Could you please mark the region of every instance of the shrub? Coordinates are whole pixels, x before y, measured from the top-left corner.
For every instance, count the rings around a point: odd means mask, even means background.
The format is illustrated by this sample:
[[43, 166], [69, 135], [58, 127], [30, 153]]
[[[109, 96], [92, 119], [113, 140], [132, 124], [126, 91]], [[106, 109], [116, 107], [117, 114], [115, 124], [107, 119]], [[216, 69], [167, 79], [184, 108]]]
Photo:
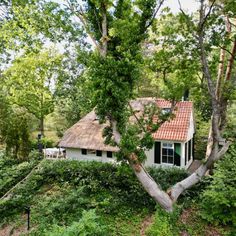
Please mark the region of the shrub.
[[236, 226], [236, 193], [235, 189], [236, 183], [236, 174], [235, 176], [236, 170], [236, 145], [230, 148], [229, 154], [228, 152], [223, 159], [216, 164], [216, 169], [212, 178], [212, 184], [203, 192], [201, 200], [201, 214], [203, 218], [212, 223], [221, 224], [219, 223], [226, 224], [231, 223]]
[[[11, 198], [1, 203], [0, 214], [3, 218], [11, 214], [22, 211], [23, 206], [27, 204], [33, 204], [34, 196], [42, 190], [44, 186], [60, 186], [61, 189], [65, 188], [66, 191], [64, 196], [61, 191], [59, 196], [48, 201], [44, 199], [45, 205], [44, 209], [49, 209], [53, 218], [57, 220], [55, 215], [62, 216], [66, 221], [66, 212], [70, 209], [70, 214], [76, 214], [79, 212], [73, 208], [88, 209], [97, 207], [102, 214], [118, 214], [121, 207], [133, 208], [138, 211], [144, 208], [154, 209], [155, 203], [151, 197], [146, 192], [138, 181], [133, 172], [128, 165], [114, 165], [107, 163], [70, 161], [66, 160], [56, 161], [43, 160], [40, 164], [40, 167], [35, 170], [29, 178], [12, 192]], [[184, 170], [176, 169], [152, 168], [150, 172], [154, 178], [158, 180], [163, 188], [166, 189], [176, 181], [183, 179], [187, 174]], [[79, 196], [89, 201], [85, 201], [79, 200]], [[69, 185], [68, 192], [65, 186]], [[81, 192], [75, 191], [81, 188]], [[48, 210], [45, 210], [45, 214], [47, 214]]]
[[72, 223], [71, 225], [67, 227], [63, 227], [56, 225], [53, 226], [51, 232], [45, 232], [45, 235], [50, 236], [78, 236], [76, 235], [85, 236], [101, 236], [105, 235], [105, 227], [102, 227], [98, 222], [98, 218], [96, 214], [94, 209], [87, 211], [83, 211], [82, 216], [82, 218], [77, 222]]
[[188, 176], [188, 174], [186, 171], [186, 170], [176, 167], [172, 167], [168, 168], [168, 167], [163, 168], [161, 167], [156, 168], [152, 167], [154, 168], [149, 168], [149, 172], [150, 174], [153, 178], [155, 180], [159, 183], [163, 190], [166, 190], [174, 184], [180, 181]]
[[34, 167], [37, 163], [36, 161], [28, 162], [27, 161], [19, 163], [18, 164], [19, 161], [20, 160], [7, 158], [5, 159], [0, 160], [0, 196], [2, 196], [11, 188], [25, 177]]

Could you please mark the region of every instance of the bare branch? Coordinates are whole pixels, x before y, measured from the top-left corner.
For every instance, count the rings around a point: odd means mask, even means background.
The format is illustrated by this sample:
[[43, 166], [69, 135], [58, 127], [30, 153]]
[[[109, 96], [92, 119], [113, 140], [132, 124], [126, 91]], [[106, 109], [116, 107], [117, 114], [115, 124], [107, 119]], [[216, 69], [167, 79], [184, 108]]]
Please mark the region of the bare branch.
[[188, 16], [184, 11], [182, 8], [182, 6], [180, 2], [180, 0], [178, 0], [179, 8], [183, 15], [187, 18], [188, 18]]
[[222, 158], [223, 155], [228, 151], [229, 147], [232, 143], [233, 142], [229, 141], [225, 143], [225, 144], [217, 154], [214, 158], [213, 161], [215, 162]]
[[235, 59], [236, 55], [236, 40], [235, 38], [232, 50], [230, 59], [229, 59], [226, 71], [225, 80], [227, 80], [225, 81], [230, 80], [231, 74], [233, 67], [233, 63]]
[[[202, 29], [203, 28], [205, 23], [207, 19], [211, 13], [213, 7], [216, 1], [217, 0], [213, 0], [211, 5], [206, 15], [201, 19], [200, 24], [200, 28]], [[201, 0], [201, 5], [203, 5], [204, 0]]]
[[101, 34], [102, 36], [102, 32], [100, 24], [96, 11], [94, 9], [94, 15], [95, 15], [98, 27]]
[[233, 56], [233, 60], [236, 60], [236, 55], [233, 55], [232, 52], [227, 49], [227, 48], [220, 46], [219, 45], [220, 49], [221, 49], [225, 51], [231, 55], [232, 56]]
[[72, 4], [71, 4], [69, 0], [66, 0], [67, 3], [70, 10], [78, 17], [82, 24], [86, 32], [92, 41], [93, 43], [100, 53], [102, 52], [101, 47], [90, 30], [88, 25], [87, 20], [84, 13], [83, 12], [82, 8], [80, 6], [80, 11], [76, 10]]
[[152, 24], [157, 14], [164, 2], [164, 0], [161, 0], [154, 13], [149, 23], [148, 24], [145, 28], [146, 31]]

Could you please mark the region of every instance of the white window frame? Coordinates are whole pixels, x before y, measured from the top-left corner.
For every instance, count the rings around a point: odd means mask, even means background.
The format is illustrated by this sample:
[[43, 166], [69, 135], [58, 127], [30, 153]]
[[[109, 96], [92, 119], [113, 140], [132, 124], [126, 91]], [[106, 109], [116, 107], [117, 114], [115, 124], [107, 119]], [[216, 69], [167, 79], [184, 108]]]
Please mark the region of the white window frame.
[[[174, 165], [174, 144], [173, 142], [161, 142], [161, 163], [167, 165]], [[167, 162], [163, 162], [163, 148], [170, 149], [172, 149], [173, 150], [173, 154], [172, 159], [173, 157], [173, 162], [171, 163], [168, 162], [168, 159], [169, 155], [168, 154], [164, 156], [167, 156]], [[167, 147], [164, 146], [167, 145]], [[168, 146], [169, 144], [169, 148]]]

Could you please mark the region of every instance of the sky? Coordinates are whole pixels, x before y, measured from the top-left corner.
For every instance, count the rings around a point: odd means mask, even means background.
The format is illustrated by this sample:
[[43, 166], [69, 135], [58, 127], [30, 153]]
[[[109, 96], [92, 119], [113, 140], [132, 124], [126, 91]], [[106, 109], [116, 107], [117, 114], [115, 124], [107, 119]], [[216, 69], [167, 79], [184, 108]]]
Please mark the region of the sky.
[[[196, 11], [199, 7], [199, 3], [195, 0], [180, 0], [180, 2], [181, 6], [184, 11], [191, 12]], [[170, 7], [173, 12], [176, 13], [179, 11], [179, 5], [178, 0], [166, 0], [165, 3], [166, 6]]]
[[[190, 12], [196, 11], [197, 10], [199, 5], [197, 1], [198, 0], [180, 0], [181, 5], [184, 10]], [[179, 5], [178, 0], [165, 0], [165, 1], [164, 5], [170, 7], [170, 9], [173, 11], [171, 12], [177, 13], [179, 10]], [[65, 2], [65, 0], [53, 0], [56, 2], [61, 3]]]

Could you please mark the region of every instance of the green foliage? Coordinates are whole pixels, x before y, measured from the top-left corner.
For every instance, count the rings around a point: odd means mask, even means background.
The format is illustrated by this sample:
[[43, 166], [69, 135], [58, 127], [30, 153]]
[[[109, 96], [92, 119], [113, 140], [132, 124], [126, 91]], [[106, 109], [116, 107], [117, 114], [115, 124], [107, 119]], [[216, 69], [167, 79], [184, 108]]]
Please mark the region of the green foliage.
[[4, 90], [1, 90], [0, 99], [0, 141], [6, 144], [6, 151], [7, 155], [11, 155], [16, 158], [20, 158], [22, 159], [27, 158], [30, 150], [29, 147], [29, 135], [30, 121], [30, 117], [25, 110], [16, 106], [11, 106], [9, 101]]
[[231, 224], [236, 225], [236, 194], [235, 189], [236, 183], [236, 179], [235, 175], [236, 171], [236, 158], [235, 160], [236, 152], [236, 147], [234, 144], [230, 149], [229, 153], [225, 155], [223, 159], [217, 163], [216, 168], [212, 177], [212, 182], [210, 186], [203, 192], [201, 205], [202, 211], [201, 216], [209, 222], [219, 224]]
[[[41, 142], [43, 146], [43, 148], [51, 148], [55, 146], [55, 144], [53, 140], [49, 138], [45, 137], [41, 139]], [[39, 150], [38, 149], [38, 141], [37, 139], [33, 139], [32, 141], [31, 139], [31, 149]]]
[[45, 51], [38, 54], [32, 54], [24, 56], [15, 60], [12, 66], [4, 72], [6, 86], [9, 88], [12, 101], [17, 104], [24, 107], [31, 113], [39, 119], [45, 116], [51, 112], [53, 108], [53, 104], [52, 93], [50, 89], [50, 85], [55, 79], [55, 73], [57, 70], [61, 60], [60, 56], [51, 51]]
[[[110, 215], [114, 216], [122, 210], [135, 208], [138, 212], [145, 208], [153, 209], [155, 205], [153, 201], [143, 189], [137, 180], [131, 169], [126, 165], [114, 166], [114, 165], [96, 162], [60, 161], [56, 162], [43, 160], [40, 164], [40, 167], [35, 170], [30, 177], [13, 191], [10, 199], [0, 201], [0, 213], [4, 220], [21, 212], [25, 205], [36, 205], [32, 210], [33, 222], [42, 224], [42, 227], [51, 222], [55, 221], [59, 223], [63, 218], [63, 221], [70, 224], [74, 221], [76, 216], [81, 215], [83, 209], [87, 209], [96, 208], [101, 215]], [[165, 173], [165, 178], [161, 178], [161, 185], [165, 188], [171, 184], [172, 179], [181, 180], [184, 174], [176, 171], [174, 174], [171, 170], [154, 169], [150, 171], [154, 178], [158, 178]], [[46, 194], [43, 195], [39, 194], [46, 191]], [[157, 173], [160, 171], [159, 176]]]
[[174, 211], [175, 212], [169, 213], [165, 212], [164, 210], [158, 207], [155, 214], [154, 218], [154, 222], [146, 231], [146, 235], [149, 236], [154, 236], [158, 235], [163, 236], [175, 236], [179, 235], [176, 225], [180, 214], [180, 210], [176, 208]]
[[0, 197], [4, 195], [7, 191], [21, 180], [28, 174], [37, 163], [36, 161], [26, 161], [19, 163], [19, 161], [14, 159], [5, 157], [1, 157], [0, 160]]
[[101, 227], [97, 221], [98, 219], [94, 209], [87, 211], [83, 211], [82, 216], [82, 218], [77, 222], [72, 223], [69, 227], [67, 227], [53, 226], [51, 232], [46, 232], [45, 235], [54, 236], [74, 236], [78, 235], [85, 236], [95, 236], [104, 235], [106, 232], [103, 227]]
[[193, 25], [187, 27], [186, 18], [183, 19], [181, 14], [173, 15], [168, 8], [164, 8], [161, 15], [152, 26], [152, 31], [150, 31], [150, 35], [148, 41], [152, 50], [146, 52], [146, 72], [148, 79], [154, 90], [158, 90], [158, 96], [173, 100], [179, 100], [183, 97], [185, 92], [195, 87], [198, 89], [197, 74], [201, 69], [198, 58], [196, 42], [192, 37]]
[[162, 188], [162, 189], [166, 190], [170, 187], [174, 185], [174, 184], [187, 177], [188, 175], [186, 171], [177, 167], [165, 168], [161, 168], [161, 167], [159, 168], [150, 168], [149, 171], [150, 175], [159, 183]]
[[194, 139], [194, 158], [199, 160], [203, 160], [205, 157], [207, 144], [209, 132], [209, 127], [210, 125], [209, 120], [205, 122], [201, 114], [200, 116], [198, 111], [195, 113], [196, 125], [196, 133]]
[[[147, 28], [152, 23], [156, 8], [158, 4], [156, 1], [149, 1], [145, 0], [137, 1], [128, 1], [117, 1], [114, 5], [107, 1], [103, 1], [99, 2], [89, 1], [85, 3], [85, 10], [87, 14], [89, 28], [101, 48], [103, 47], [103, 40], [107, 40], [107, 51], [104, 56], [96, 51], [87, 55], [87, 59], [84, 64], [87, 68], [88, 76], [93, 94], [92, 101], [101, 122], [104, 122], [106, 118], [117, 122], [118, 129], [122, 133], [124, 132], [128, 121], [128, 102], [134, 97], [134, 89], [139, 79], [142, 66], [141, 44], [147, 36]], [[102, 18], [104, 11], [107, 17], [108, 32], [107, 39], [101, 39], [101, 22], [97, 21]], [[94, 13], [97, 18], [94, 18]]]

